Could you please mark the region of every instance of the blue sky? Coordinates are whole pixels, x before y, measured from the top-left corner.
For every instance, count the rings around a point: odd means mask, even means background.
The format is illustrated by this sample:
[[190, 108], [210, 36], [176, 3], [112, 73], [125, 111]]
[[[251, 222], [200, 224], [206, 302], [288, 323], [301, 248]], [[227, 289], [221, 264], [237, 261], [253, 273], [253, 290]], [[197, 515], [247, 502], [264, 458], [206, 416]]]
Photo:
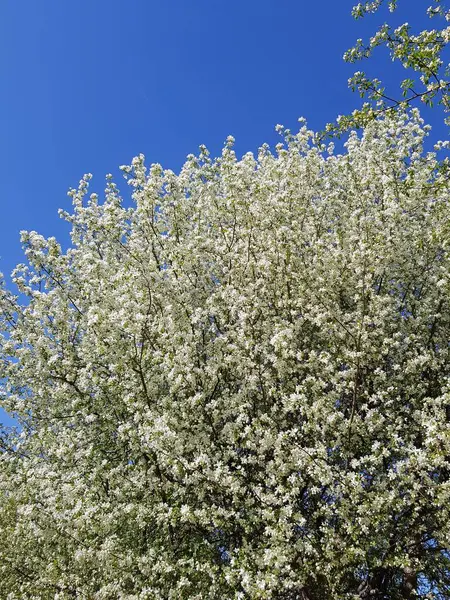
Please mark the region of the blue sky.
[[[160, 162], [164, 167], [178, 170], [187, 155], [204, 143], [216, 154], [229, 133], [235, 136], [238, 155], [258, 148], [263, 142], [276, 143], [274, 128], [277, 122], [295, 129], [298, 117], [304, 116], [315, 130], [359, 105], [359, 98], [347, 88], [347, 78], [360, 67], [390, 83], [399, 82], [403, 69], [392, 64], [382, 52], [364, 66], [345, 65], [341, 56], [357, 37], [367, 37], [386, 19], [399, 24], [406, 20], [422, 29], [431, 25], [424, 15], [430, 0], [400, 0], [400, 10], [392, 16], [385, 11], [355, 23], [350, 14], [353, 0], [326, 0], [311, 2], [296, 0], [39, 0], [3, 0], [0, 9], [0, 74], [2, 86], [0, 100], [0, 166], [0, 269], [6, 276], [23, 257], [19, 241], [20, 229], [33, 229], [67, 243], [68, 232], [56, 209], [70, 207], [67, 191], [87, 172], [94, 173], [93, 188], [100, 192], [104, 187], [104, 174], [111, 172], [120, 179], [119, 165], [130, 162], [134, 154], [145, 153], [148, 162]], [[436, 124], [434, 136], [447, 135], [435, 113], [426, 118]]]

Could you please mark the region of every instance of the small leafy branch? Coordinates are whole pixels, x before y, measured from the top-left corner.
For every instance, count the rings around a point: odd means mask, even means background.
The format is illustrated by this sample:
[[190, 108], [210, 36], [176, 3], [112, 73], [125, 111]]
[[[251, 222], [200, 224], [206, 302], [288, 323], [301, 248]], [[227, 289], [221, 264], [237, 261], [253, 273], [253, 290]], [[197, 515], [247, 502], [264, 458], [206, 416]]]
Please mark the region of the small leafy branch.
[[[354, 63], [371, 57], [377, 47], [387, 47], [393, 61], [400, 61], [404, 68], [412, 71], [411, 75], [401, 81], [399, 94], [387, 93], [383, 84], [378, 78], [371, 78], [363, 71], [357, 71], [349, 80], [349, 87], [367, 101], [360, 108], [347, 115], [339, 117], [336, 122], [327, 125], [325, 135], [338, 136], [350, 129], [363, 127], [382, 113], [401, 110], [418, 101], [429, 106], [437, 105], [442, 107], [445, 113], [450, 113], [450, 65], [444, 61], [445, 50], [450, 38], [450, 13], [439, 0], [435, 0], [434, 4], [427, 9], [427, 13], [430, 18], [444, 20], [444, 25], [434, 29], [426, 29], [416, 34], [412, 32], [411, 26], [406, 22], [395, 29], [384, 23], [366, 44], [361, 38], [344, 55], [344, 61]], [[356, 20], [379, 10], [385, 0], [376, 0], [362, 3], [353, 7], [352, 15]], [[387, 3], [390, 13], [397, 9], [397, 0], [392, 0]], [[445, 116], [445, 123], [450, 125], [450, 116]]]

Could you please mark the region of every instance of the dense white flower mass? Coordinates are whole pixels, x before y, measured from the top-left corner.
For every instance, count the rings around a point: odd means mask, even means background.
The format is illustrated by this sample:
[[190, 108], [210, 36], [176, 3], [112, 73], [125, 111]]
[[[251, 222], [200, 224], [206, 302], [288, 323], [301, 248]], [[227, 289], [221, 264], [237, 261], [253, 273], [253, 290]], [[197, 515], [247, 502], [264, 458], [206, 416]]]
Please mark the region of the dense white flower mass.
[[125, 208], [110, 175], [103, 200], [89, 192], [90, 174], [72, 192], [74, 214], [60, 213], [72, 226], [72, 246], [64, 253], [57, 241], [29, 231], [22, 234], [27, 261], [14, 271], [19, 300], [3, 287], [0, 293], [0, 371], [3, 407], [20, 418], [21, 429], [0, 434], [0, 597], [9, 600], [48, 599], [243, 599], [318, 600], [450, 597], [450, 355], [449, 182], [439, 170], [436, 156], [421, 149], [427, 132], [416, 110], [371, 121], [361, 136], [351, 133], [342, 156], [317, 145], [303, 121], [297, 135], [280, 128], [284, 140], [273, 155], [266, 146], [237, 160], [231, 136], [215, 161], [203, 146], [199, 156], [190, 155], [179, 176], [155, 163], [147, 170], [142, 154], [122, 169], [133, 191], [134, 207]]

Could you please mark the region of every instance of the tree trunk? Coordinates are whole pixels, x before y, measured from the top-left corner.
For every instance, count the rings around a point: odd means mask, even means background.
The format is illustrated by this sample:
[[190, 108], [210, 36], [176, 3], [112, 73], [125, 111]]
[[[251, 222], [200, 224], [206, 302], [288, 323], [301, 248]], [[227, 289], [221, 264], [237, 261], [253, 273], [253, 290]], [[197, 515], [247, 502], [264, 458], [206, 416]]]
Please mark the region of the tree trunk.
[[404, 576], [402, 588], [402, 597], [405, 599], [409, 599], [414, 597], [414, 593], [417, 587], [417, 573], [410, 567], [406, 567], [404, 570]]

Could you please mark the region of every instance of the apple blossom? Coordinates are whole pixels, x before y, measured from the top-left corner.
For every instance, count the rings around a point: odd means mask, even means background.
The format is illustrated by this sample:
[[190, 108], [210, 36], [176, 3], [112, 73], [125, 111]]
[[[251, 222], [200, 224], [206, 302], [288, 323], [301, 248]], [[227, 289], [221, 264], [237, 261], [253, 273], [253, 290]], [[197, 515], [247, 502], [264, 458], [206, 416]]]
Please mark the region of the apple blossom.
[[69, 250], [35, 232], [21, 233], [27, 261], [13, 272], [19, 296], [0, 288], [0, 369], [2, 406], [19, 419], [20, 429], [0, 432], [0, 597], [7, 599], [279, 599], [448, 598], [450, 593], [450, 355], [449, 184], [434, 153], [424, 153], [421, 146], [428, 131], [416, 110], [383, 116], [367, 124], [361, 135], [351, 133], [342, 154], [318, 144], [302, 120], [298, 134], [278, 127], [284, 140], [273, 155], [268, 146], [237, 159], [230, 136], [216, 160], [202, 146], [198, 156], [190, 155], [178, 175], [155, 164], [147, 167], [142, 154], [121, 169], [132, 191], [134, 206], [126, 208], [110, 175], [103, 200], [90, 192], [90, 174], [71, 193], [73, 212], [60, 212], [73, 228]]

